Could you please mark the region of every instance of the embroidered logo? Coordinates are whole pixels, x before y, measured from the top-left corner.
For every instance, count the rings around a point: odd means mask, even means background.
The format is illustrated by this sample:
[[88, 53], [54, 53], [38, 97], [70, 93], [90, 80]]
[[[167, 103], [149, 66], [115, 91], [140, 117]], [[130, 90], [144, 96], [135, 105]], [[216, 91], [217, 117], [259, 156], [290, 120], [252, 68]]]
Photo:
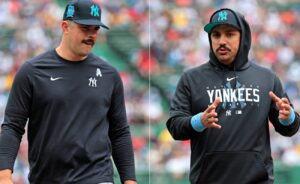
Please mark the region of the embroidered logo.
[[53, 81], [54, 81], [62, 79], [64, 77], [59, 77], [53, 78], [51, 75], [50, 80]]
[[67, 13], [67, 17], [73, 17], [75, 10], [75, 9], [73, 5], [69, 5], [71, 6], [68, 6]]
[[236, 77], [238, 76], [234, 77], [225, 79], [229, 82], [234, 79], [239, 77]]
[[97, 68], [96, 73], [96, 77], [102, 77], [102, 74], [100, 68]]
[[227, 21], [227, 17], [228, 13], [226, 11], [222, 11], [218, 13], [218, 21]]
[[94, 77], [90, 77], [89, 80], [89, 86], [93, 87], [97, 87], [97, 79]]
[[90, 13], [91, 15], [96, 17], [97, 16], [101, 16], [99, 14], [99, 10], [100, 10], [98, 6], [97, 5], [93, 5], [89, 8], [91, 8], [91, 12]]

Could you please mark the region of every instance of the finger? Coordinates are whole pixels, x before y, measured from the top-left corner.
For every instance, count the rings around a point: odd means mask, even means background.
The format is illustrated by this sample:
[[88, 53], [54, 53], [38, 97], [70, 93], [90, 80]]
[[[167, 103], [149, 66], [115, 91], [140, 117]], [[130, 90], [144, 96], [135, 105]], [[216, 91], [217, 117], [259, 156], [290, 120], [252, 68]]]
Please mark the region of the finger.
[[280, 114], [278, 117], [279, 120], [284, 120], [288, 119], [289, 116], [283, 115], [285, 114]]
[[283, 97], [281, 100], [285, 103], [290, 104], [289, 100], [287, 98]]
[[208, 106], [207, 110], [206, 108], [206, 113], [211, 113], [215, 111], [213, 110], [215, 110], [217, 106], [214, 105], [214, 104], [210, 104], [212, 105]]
[[213, 104], [216, 108], [218, 106], [221, 101], [221, 98], [219, 97], [217, 97], [213, 103], [212, 106]]
[[281, 110], [290, 111], [291, 106], [289, 105], [291, 104], [282, 103], [281, 106]]
[[282, 104], [282, 109], [279, 110], [279, 113], [282, 114], [289, 114], [291, 110], [291, 107], [289, 105], [285, 104], [283, 106]]
[[221, 129], [222, 128], [221, 125], [220, 125], [216, 123], [212, 123], [210, 126], [210, 128], [214, 128]]
[[284, 109], [283, 106], [283, 102], [281, 101], [279, 102], [277, 102], [276, 105], [278, 109], [279, 110], [283, 110]]
[[290, 104], [282, 103], [281, 107], [283, 108], [279, 110], [279, 116], [278, 118], [282, 120], [288, 119], [290, 115], [291, 111], [291, 107]]
[[282, 98], [280, 102], [276, 103], [277, 108], [280, 110], [284, 110], [289, 111], [291, 107], [289, 102], [287, 98]]
[[208, 124], [212, 124], [213, 123], [218, 122], [218, 118], [216, 117], [212, 117], [207, 119]]
[[281, 99], [277, 96], [271, 91], [270, 90], [269, 95], [274, 102], [276, 102], [276, 103], [281, 101]]
[[207, 118], [217, 117], [219, 115], [214, 111], [210, 113], [207, 113]]
[[282, 117], [283, 116], [289, 117], [290, 113], [290, 111], [288, 110], [280, 110], [279, 113]]
[[204, 121], [202, 121], [204, 126], [206, 127], [210, 127], [211, 124], [217, 122], [218, 122], [218, 118], [212, 117], [209, 118], [207, 117], [202, 120]]
[[216, 109], [219, 104], [221, 100], [218, 96], [218, 98], [216, 98], [214, 102], [206, 109], [206, 112], [209, 113]]

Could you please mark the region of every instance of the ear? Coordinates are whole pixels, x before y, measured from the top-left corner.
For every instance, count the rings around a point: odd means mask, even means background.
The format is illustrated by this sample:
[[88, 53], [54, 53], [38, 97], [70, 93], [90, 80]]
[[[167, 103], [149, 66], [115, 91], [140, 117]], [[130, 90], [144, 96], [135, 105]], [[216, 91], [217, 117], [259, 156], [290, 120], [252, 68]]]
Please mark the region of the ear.
[[67, 21], [62, 21], [61, 24], [61, 26], [63, 33], [68, 33], [70, 29], [71, 24]]

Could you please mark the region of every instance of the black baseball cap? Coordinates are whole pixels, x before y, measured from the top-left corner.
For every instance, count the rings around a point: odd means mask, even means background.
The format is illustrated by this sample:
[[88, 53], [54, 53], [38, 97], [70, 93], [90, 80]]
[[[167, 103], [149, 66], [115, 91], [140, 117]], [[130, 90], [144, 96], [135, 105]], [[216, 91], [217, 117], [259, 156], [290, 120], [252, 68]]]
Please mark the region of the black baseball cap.
[[228, 9], [221, 9], [213, 13], [213, 14], [210, 19], [210, 24], [209, 22], [206, 26], [205, 24], [204, 30], [208, 33], [211, 33], [212, 30], [215, 26], [223, 24], [231, 25], [232, 26], [239, 30], [241, 30], [241, 29], [238, 22], [237, 18], [233, 11], [234, 10]]
[[101, 22], [101, 9], [99, 5], [95, 2], [92, 0], [71, 0], [73, 1], [69, 1], [67, 5], [63, 16], [63, 20], [69, 20], [74, 21], [74, 22], [79, 24], [86, 25], [100, 26], [106, 29], [110, 29], [106, 25]]

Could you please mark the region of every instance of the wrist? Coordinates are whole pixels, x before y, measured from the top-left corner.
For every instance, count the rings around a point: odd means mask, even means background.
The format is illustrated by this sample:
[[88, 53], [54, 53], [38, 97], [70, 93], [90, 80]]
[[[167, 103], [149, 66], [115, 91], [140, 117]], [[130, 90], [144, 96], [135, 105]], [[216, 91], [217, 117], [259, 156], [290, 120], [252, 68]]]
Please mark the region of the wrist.
[[295, 118], [295, 113], [293, 108], [291, 106], [290, 113], [290, 114], [288, 118], [283, 120], [278, 119], [280, 120], [279, 121], [282, 125], [286, 126], [290, 125], [294, 122]]
[[202, 114], [204, 113], [199, 113], [197, 114], [192, 117], [190, 122], [192, 127], [193, 127], [194, 130], [198, 132], [202, 132], [205, 128], [202, 123], [201, 120]]

